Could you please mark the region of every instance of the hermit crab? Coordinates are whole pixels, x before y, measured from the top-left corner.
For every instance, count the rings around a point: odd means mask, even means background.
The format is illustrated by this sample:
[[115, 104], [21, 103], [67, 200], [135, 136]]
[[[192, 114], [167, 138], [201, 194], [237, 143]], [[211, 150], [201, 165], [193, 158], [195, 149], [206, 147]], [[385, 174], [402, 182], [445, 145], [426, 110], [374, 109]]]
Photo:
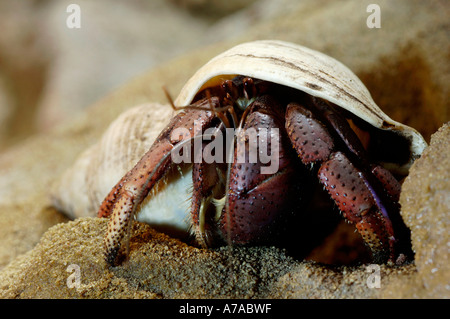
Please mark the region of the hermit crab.
[[[119, 251], [128, 249], [130, 227], [135, 216], [166, 184], [179, 183], [187, 178], [192, 193], [186, 200], [189, 206], [191, 230], [198, 244], [204, 248], [223, 244], [240, 245], [265, 243], [282, 233], [291, 216], [302, 214], [302, 206], [311, 196], [312, 185], [317, 183], [324, 188], [346, 220], [353, 224], [369, 248], [375, 262], [394, 263], [412, 256], [408, 230], [402, 220], [398, 202], [401, 185], [399, 180], [406, 175], [411, 164], [419, 157], [427, 143], [417, 131], [391, 119], [378, 108], [363, 83], [346, 66], [326, 55], [299, 45], [280, 41], [265, 40], [245, 43], [234, 47], [212, 59], [195, 73], [171, 104], [177, 112], [136, 165], [123, 176], [105, 197], [98, 210], [98, 217], [110, 217], [104, 240], [106, 260], [111, 265], [117, 264]], [[179, 170], [183, 178], [173, 178]]]

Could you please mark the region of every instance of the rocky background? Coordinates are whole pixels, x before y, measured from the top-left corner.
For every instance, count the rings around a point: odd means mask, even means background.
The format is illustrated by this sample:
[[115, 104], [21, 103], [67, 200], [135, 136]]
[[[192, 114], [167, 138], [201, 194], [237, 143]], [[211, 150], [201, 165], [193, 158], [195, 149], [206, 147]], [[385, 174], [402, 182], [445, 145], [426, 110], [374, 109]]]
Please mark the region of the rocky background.
[[[76, 1], [81, 9], [81, 29], [71, 29], [66, 26], [68, 1], [20, 1], [0, 0], [0, 216], [0, 298], [68, 297], [87, 298], [120, 297], [177, 298], [189, 297], [320, 298], [380, 298], [387, 297], [450, 298], [450, 278], [448, 257], [450, 197], [449, 128], [442, 125], [450, 120], [449, 109], [449, 5], [447, 1], [376, 1], [381, 10], [381, 28], [369, 28], [367, 6], [375, 1], [288, 0], [226, 1], [179, 0], [165, 1]], [[243, 41], [271, 38], [295, 42], [331, 55], [350, 67], [363, 81], [380, 107], [392, 118], [418, 129], [431, 144], [414, 166], [404, 184], [401, 199], [403, 217], [411, 230], [416, 257], [414, 264], [402, 267], [381, 267], [381, 288], [368, 288], [366, 266], [326, 266], [312, 261], [302, 262], [288, 255], [284, 250], [272, 247], [237, 249], [231, 253], [225, 248], [211, 251], [199, 250], [155, 231], [143, 224], [136, 224], [132, 241], [132, 256], [124, 267], [108, 268], [103, 260], [100, 242], [106, 225], [104, 219], [82, 218], [71, 221], [52, 206], [48, 194], [52, 185], [83, 150], [97, 141], [110, 122], [126, 109], [149, 101], [166, 103], [162, 85], [174, 95], [199, 66], [221, 51]], [[70, 285], [71, 265], [77, 265], [81, 271], [81, 285]]]

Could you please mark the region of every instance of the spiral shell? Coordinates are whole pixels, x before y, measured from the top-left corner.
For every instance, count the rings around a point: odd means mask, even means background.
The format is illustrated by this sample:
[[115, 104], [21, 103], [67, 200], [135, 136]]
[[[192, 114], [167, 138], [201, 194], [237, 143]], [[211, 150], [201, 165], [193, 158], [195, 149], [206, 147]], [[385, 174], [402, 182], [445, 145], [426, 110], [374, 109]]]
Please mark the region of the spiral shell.
[[[173, 115], [173, 111], [169, 105], [162, 105], [155, 102], [134, 107], [121, 114], [109, 127], [98, 142], [83, 152], [74, 163], [58, 180], [53, 186], [51, 192], [51, 198], [54, 206], [71, 218], [90, 216], [96, 216], [98, 208], [104, 198], [121, 177], [135, 165], [145, 153]], [[189, 220], [185, 217], [189, 209], [188, 200], [192, 182], [189, 172], [176, 172], [168, 178], [177, 182], [171, 183], [167, 181], [161, 187], [167, 188], [169, 192], [154, 192], [151, 203], [144, 203], [138, 219], [151, 224], [170, 225], [176, 228], [186, 230], [189, 226]], [[171, 197], [167, 197], [174, 193], [179, 195]]]

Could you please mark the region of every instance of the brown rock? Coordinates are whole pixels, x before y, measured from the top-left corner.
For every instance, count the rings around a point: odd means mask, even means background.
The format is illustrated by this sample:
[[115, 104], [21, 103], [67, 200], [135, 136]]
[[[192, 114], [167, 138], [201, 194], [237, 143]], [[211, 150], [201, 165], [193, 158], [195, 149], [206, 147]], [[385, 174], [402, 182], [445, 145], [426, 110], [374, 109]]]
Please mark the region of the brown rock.
[[412, 244], [415, 251], [415, 262], [418, 273], [411, 283], [411, 288], [408, 292], [409, 297], [415, 297], [421, 294], [421, 288], [426, 289], [428, 297], [437, 298], [450, 298], [450, 263], [449, 258], [450, 226], [450, 124], [449, 122], [432, 135], [430, 146], [426, 149], [421, 157], [413, 165], [403, 185], [400, 201], [402, 208], [402, 215], [407, 225], [412, 231]]

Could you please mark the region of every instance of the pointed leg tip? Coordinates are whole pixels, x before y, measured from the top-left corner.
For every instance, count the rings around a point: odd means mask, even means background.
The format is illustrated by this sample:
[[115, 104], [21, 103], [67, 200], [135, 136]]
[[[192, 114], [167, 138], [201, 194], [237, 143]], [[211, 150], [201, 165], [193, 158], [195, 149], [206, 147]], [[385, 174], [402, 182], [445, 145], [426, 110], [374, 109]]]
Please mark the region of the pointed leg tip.
[[372, 257], [373, 262], [377, 264], [389, 264], [392, 259], [389, 251], [387, 251], [383, 249], [375, 249], [371, 247]]
[[108, 249], [105, 253], [105, 260], [108, 265], [114, 267], [119, 265], [120, 263], [118, 260], [119, 255], [118, 257], [119, 248], [111, 248], [113, 249]]

